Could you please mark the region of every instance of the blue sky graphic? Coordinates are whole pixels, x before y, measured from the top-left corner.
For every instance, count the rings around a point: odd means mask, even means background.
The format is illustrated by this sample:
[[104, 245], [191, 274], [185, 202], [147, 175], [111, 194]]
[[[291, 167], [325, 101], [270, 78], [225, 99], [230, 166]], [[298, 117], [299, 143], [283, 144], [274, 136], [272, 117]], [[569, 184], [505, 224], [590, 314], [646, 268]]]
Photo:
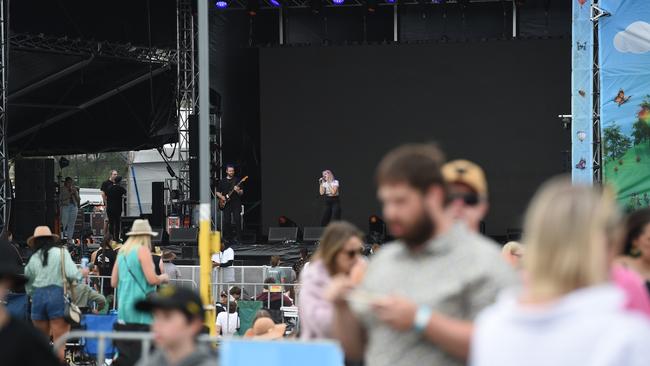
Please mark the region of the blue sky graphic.
[[[650, 33], [639, 33], [638, 29], [650, 31], [650, 0], [601, 0], [601, 7], [613, 15], [603, 18], [599, 22], [600, 31], [599, 54], [601, 66], [601, 122], [604, 128], [615, 122], [620, 127], [623, 133], [630, 135], [632, 131], [632, 125], [637, 119], [637, 113], [640, 109], [639, 105], [650, 92]], [[620, 89], [624, 90], [626, 96], [631, 96], [628, 102], [620, 106], [613, 101]], [[628, 32], [620, 34], [618, 46], [629, 52], [621, 52], [615, 45], [615, 38], [619, 32], [623, 32], [634, 23], [633, 33]], [[635, 22], [646, 22], [648, 26]], [[621, 39], [625, 40], [622, 47]], [[641, 34], [641, 37], [632, 35]]]

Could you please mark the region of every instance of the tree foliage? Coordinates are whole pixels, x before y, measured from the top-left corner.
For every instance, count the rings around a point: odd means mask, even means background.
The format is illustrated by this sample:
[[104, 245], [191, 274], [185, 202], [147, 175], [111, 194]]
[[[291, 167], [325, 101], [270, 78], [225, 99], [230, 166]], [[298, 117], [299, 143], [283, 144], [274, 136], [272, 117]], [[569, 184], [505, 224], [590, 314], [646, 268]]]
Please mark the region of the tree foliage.
[[632, 140], [628, 137], [623, 134], [619, 126], [614, 123], [607, 127], [603, 130], [604, 148], [604, 153], [608, 158], [613, 159], [619, 159], [629, 150], [632, 145]]

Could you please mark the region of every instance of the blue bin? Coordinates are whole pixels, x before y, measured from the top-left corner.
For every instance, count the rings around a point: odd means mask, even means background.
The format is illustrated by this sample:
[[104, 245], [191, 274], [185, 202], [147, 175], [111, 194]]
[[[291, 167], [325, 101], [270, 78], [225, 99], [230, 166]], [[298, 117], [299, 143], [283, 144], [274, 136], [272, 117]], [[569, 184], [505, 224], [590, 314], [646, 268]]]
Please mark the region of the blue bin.
[[[81, 325], [88, 331], [109, 332], [113, 332], [114, 325], [117, 321], [117, 315], [114, 314], [110, 315], [84, 315], [82, 319]], [[85, 339], [84, 352], [93, 357], [96, 357], [98, 352], [98, 339]], [[115, 352], [112, 340], [106, 339], [105, 341], [105, 358], [111, 358]]]

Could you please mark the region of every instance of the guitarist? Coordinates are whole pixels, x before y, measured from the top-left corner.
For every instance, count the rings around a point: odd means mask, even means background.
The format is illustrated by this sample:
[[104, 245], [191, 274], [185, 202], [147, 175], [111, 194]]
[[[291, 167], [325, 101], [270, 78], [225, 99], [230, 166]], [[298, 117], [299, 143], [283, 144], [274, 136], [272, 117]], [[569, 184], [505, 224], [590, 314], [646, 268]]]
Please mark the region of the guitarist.
[[227, 202], [222, 212], [223, 216], [223, 228], [222, 228], [224, 239], [229, 239], [226, 235], [234, 232], [234, 237], [229, 238], [236, 243], [240, 241], [241, 221], [241, 197], [244, 192], [242, 188], [238, 186], [240, 179], [235, 177], [235, 170], [234, 166], [229, 164], [226, 168], [226, 177], [219, 182], [216, 194], [219, 199], [227, 201]]

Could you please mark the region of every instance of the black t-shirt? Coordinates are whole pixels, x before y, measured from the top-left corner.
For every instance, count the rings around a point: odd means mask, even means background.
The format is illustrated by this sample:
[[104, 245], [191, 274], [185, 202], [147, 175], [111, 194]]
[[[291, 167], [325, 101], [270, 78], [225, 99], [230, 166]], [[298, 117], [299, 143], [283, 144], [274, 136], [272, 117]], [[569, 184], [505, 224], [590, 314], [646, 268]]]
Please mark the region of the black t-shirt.
[[126, 193], [126, 189], [119, 185], [114, 184], [108, 188], [107, 193], [107, 210], [111, 212], [116, 212], [122, 213], [122, 198]]
[[41, 366], [59, 366], [60, 364], [52, 349], [44, 336], [32, 326], [19, 320], [10, 317], [9, 321], [4, 327], [0, 328], [0, 352], [2, 365]]
[[101, 191], [107, 194], [108, 190], [113, 184], [114, 183], [110, 180], [107, 180], [103, 182], [101, 186]]
[[[106, 276], [111, 277], [116, 258], [116, 252], [113, 250], [107, 250], [100, 248], [97, 253], [94, 264], [97, 268], [100, 276]], [[102, 282], [101, 280], [97, 282], [103, 283], [104, 294], [111, 292], [110, 278], [104, 278]]]
[[[231, 178], [233, 179], [224, 178], [220, 181], [218, 187], [218, 191], [225, 196], [231, 192], [236, 184], [240, 181], [237, 177]], [[234, 202], [236, 204], [241, 202], [240, 196], [234, 191], [230, 199], [230, 202]]]

